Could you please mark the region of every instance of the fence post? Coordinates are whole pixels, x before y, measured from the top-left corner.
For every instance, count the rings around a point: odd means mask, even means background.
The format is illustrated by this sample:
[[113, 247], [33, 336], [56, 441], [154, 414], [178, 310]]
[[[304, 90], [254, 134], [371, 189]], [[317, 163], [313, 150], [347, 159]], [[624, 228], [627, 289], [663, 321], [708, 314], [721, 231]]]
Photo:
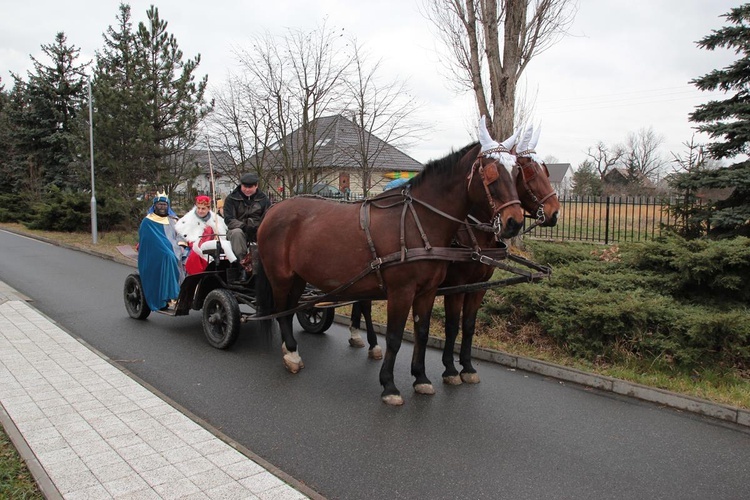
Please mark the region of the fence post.
[[606, 198], [605, 222], [605, 244], [609, 243], [609, 233], [610, 211], [610, 198], [609, 194]]

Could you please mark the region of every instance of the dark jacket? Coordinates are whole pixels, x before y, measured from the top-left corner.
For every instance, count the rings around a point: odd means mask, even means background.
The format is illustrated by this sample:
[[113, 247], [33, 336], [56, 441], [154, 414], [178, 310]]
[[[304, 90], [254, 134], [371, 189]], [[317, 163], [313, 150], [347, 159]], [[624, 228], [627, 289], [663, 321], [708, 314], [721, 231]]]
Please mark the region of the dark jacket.
[[249, 241], [255, 241], [256, 237], [257, 229], [261, 222], [263, 217], [270, 206], [271, 202], [267, 195], [259, 190], [255, 194], [250, 197], [246, 197], [241, 191], [239, 185], [231, 194], [226, 197], [224, 205], [224, 219], [229, 229], [242, 228]]

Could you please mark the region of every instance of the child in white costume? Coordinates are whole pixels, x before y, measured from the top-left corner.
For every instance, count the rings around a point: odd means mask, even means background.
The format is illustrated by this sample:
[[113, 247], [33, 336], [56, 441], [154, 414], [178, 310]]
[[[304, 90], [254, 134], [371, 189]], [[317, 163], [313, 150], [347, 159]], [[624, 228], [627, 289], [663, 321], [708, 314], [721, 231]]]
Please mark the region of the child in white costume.
[[176, 222], [175, 229], [177, 233], [190, 247], [197, 257], [205, 261], [206, 257], [203, 252], [216, 249], [216, 238], [203, 238], [207, 228], [211, 228], [214, 235], [218, 235], [224, 253], [229, 262], [234, 262], [236, 257], [231, 248], [231, 244], [226, 239], [227, 227], [222, 217], [215, 214], [210, 210], [211, 199], [206, 195], [197, 196], [194, 208]]

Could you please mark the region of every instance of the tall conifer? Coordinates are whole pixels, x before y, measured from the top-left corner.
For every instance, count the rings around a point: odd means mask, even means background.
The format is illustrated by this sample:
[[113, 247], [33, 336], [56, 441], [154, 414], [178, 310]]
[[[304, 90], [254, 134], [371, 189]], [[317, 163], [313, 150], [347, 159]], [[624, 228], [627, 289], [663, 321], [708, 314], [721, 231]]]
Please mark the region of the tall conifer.
[[[702, 90], [722, 90], [729, 96], [722, 100], [715, 100], [699, 106], [690, 115], [690, 120], [699, 124], [697, 129], [709, 134], [712, 140], [708, 145], [709, 154], [716, 159], [729, 158], [750, 153], [750, 25], [750, 4], [743, 4], [724, 15], [729, 25], [714, 31], [697, 43], [700, 48], [712, 50], [720, 47], [733, 50], [740, 58], [725, 68], [715, 70], [690, 82]], [[709, 204], [686, 209], [689, 228], [707, 227], [714, 236], [750, 235], [750, 161], [745, 160], [725, 168], [714, 170], [703, 170], [675, 175], [673, 182], [674, 186], [693, 197], [705, 189], [735, 188], [730, 196], [722, 200], [709, 200]]]

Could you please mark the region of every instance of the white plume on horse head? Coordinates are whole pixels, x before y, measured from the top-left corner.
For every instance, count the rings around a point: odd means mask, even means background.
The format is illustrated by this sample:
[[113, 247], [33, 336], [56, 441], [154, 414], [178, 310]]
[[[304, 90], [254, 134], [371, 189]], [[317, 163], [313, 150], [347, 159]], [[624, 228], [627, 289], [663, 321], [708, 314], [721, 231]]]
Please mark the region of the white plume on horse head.
[[488, 150], [499, 146], [499, 143], [493, 139], [492, 139], [486, 126], [486, 119], [485, 115], [482, 115], [479, 122], [479, 129], [478, 133], [481, 146], [481, 151], [483, 152]]
[[538, 143], [541, 131], [541, 124], [540, 124], [534, 129], [534, 134], [529, 144], [529, 149], [535, 149]]
[[541, 131], [541, 123], [533, 130], [532, 136], [527, 144], [522, 148], [518, 148], [519, 151], [529, 151], [523, 155], [529, 157], [538, 164], [542, 164], [543, 162], [542, 158], [538, 155], [535, 149], [539, 139]]
[[526, 127], [517, 145], [516, 150], [519, 153], [529, 149], [529, 145], [531, 141], [534, 132], [533, 125], [528, 125], [530, 126]]
[[[502, 144], [492, 139], [486, 126], [485, 116], [480, 117], [479, 125], [479, 129], [478, 133], [481, 146], [481, 153], [498, 148], [501, 146], [509, 151], [515, 141], [517, 132], [507, 139]], [[516, 157], [507, 152], [495, 150], [487, 155], [499, 161], [504, 165], [508, 172], [512, 174], [512, 170], [516, 163]]]

